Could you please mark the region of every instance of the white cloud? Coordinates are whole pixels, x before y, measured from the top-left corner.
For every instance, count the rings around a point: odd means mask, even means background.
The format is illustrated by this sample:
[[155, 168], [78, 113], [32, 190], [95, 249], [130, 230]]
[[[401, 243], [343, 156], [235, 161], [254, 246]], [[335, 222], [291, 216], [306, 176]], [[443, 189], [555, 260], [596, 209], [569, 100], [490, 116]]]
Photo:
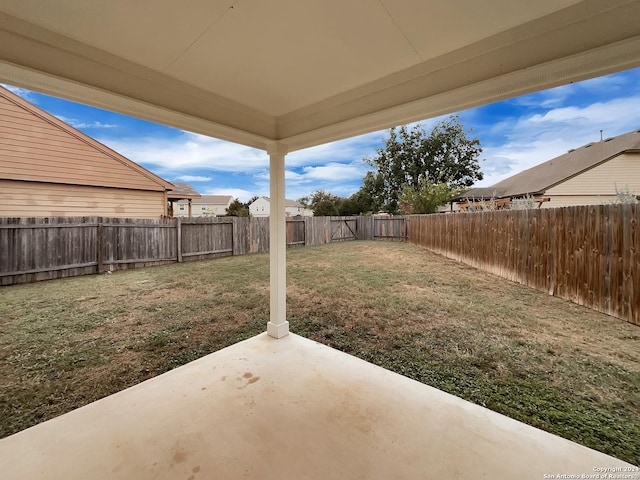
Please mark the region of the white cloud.
[[356, 159], [362, 159], [370, 155], [374, 155], [377, 147], [381, 146], [382, 139], [386, 133], [379, 131], [368, 134], [329, 143], [293, 152], [286, 156], [286, 162], [288, 166], [298, 167], [308, 165], [314, 165], [344, 161], [346, 160], [350, 162]]
[[[144, 165], [161, 175], [170, 177], [178, 172], [183, 174], [187, 170], [204, 169], [221, 172], [253, 174], [257, 180], [268, 180], [269, 159], [266, 152], [256, 149], [185, 131], [181, 131], [178, 135], [168, 138], [151, 137], [147, 138], [99, 138], [100, 141], [134, 161]], [[366, 171], [366, 166], [355, 165], [365, 158], [376, 154], [376, 149], [382, 146], [386, 131], [380, 131], [293, 152], [287, 155], [285, 160], [287, 181], [302, 183], [321, 180], [334, 181], [356, 174], [359, 181]], [[432, 119], [420, 123], [428, 131], [438, 119]], [[309, 171], [296, 172], [295, 169], [312, 167]], [[327, 164], [326, 170], [320, 167]], [[349, 165], [342, 168], [338, 165]]]
[[[345, 162], [350, 163], [368, 158], [376, 155], [376, 150], [384, 146], [383, 142], [384, 138], [388, 137], [387, 130], [382, 130], [309, 148], [290, 153], [286, 158], [287, 165], [294, 167], [309, 166], [315, 166], [325, 164], [333, 164]], [[447, 115], [408, 124], [408, 128], [412, 128], [419, 123], [428, 134], [434, 125], [448, 116]]]
[[26, 89], [5, 84], [0, 84], [1, 86], [5, 88], [11, 92], [32, 103], [37, 104], [37, 100], [35, 95], [30, 91]]
[[640, 95], [635, 97], [619, 98], [605, 102], [599, 102], [583, 107], [572, 106], [553, 109], [543, 115], [534, 115], [527, 121], [547, 129], [555, 128], [559, 123], [563, 126], [579, 127], [591, 129], [598, 134], [600, 128], [606, 129], [606, 127], [615, 129], [617, 124], [626, 124], [640, 120], [640, 113], [637, 106], [640, 99]]
[[60, 115], [54, 115], [59, 119], [77, 129], [92, 129], [94, 128], [99, 129], [103, 129], [114, 128], [118, 126], [114, 124], [108, 124], [98, 121], [88, 122], [90, 123], [80, 121], [76, 119], [70, 118]]
[[640, 101], [640, 95], [618, 98], [603, 102], [596, 102], [583, 107], [568, 106], [550, 110], [546, 113], [523, 117], [512, 123], [511, 131], [507, 135], [508, 141], [502, 145], [494, 147], [486, 147], [482, 156], [488, 160], [481, 164], [485, 177], [477, 186], [487, 186], [492, 185], [514, 174], [565, 153], [570, 149], [579, 147], [588, 143], [600, 140], [600, 130], [602, 129], [604, 138], [620, 135], [640, 126], [640, 109], [636, 109]]
[[366, 166], [364, 162], [347, 164], [343, 163], [337, 163], [333, 162], [326, 165], [320, 166], [308, 166], [303, 168], [305, 178], [311, 180], [331, 181], [337, 183], [347, 181], [351, 181], [355, 179], [360, 180], [365, 174], [367, 170]]
[[634, 87], [640, 78], [640, 70], [630, 70], [632, 71], [623, 72], [616, 74], [589, 79], [569, 86], [583, 91], [593, 93], [602, 96], [610, 96], [613, 91], [629, 86]]
[[175, 176], [176, 180], [179, 180], [183, 182], [208, 182], [212, 180], [212, 177], [208, 176], [188, 175]]
[[[310, 181], [305, 174], [298, 173], [294, 171], [290, 170], [285, 170], [285, 181], [287, 185], [309, 183]], [[261, 178], [268, 180], [269, 178], [269, 172], [264, 172]]]
[[266, 152], [236, 144], [204, 136], [185, 132], [173, 138], [131, 138], [105, 139], [100, 141], [134, 161], [157, 169], [165, 175], [169, 175], [173, 172], [183, 172], [190, 169], [199, 169], [203, 168], [227, 172], [248, 172], [268, 168], [268, 157]]
[[[215, 177], [216, 186], [206, 192], [213, 194], [229, 194], [246, 201], [254, 195], [269, 195], [269, 156], [263, 151], [188, 132], [182, 132], [173, 138], [100, 139], [102, 142], [134, 161], [141, 164], [162, 176], [189, 182], [208, 181]], [[286, 156], [285, 180], [288, 198], [299, 198], [319, 189], [324, 189], [339, 195], [349, 195], [358, 189], [367, 168], [361, 160], [368, 153], [375, 153], [375, 148], [383, 137], [383, 131], [292, 153]], [[238, 181], [228, 175], [248, 175], [245, 185], [233, 184]], [[231, 188], [219, 187], [228, 183]]]
[[[285, 172], [285, 181], [290, 182], [302, 182], [305, 180], [305, 176], [294, 171], [287, 169]], [[270, 174], [268, 170], [264, 170], [254, 175], [255, 179], [268, 182], [270, 179]]]
[[550, 108], [564, 104], [565, 100], [573, 94], [576, 88], [574, 84], [569, 84], [546, 90], [514, 98], [507, 101], [512, 104], [524, 107], [537, 107]]
[[200, 144], [215, 143], [222, 141], [216, 138], [197, 133], [182, 130], [182, 132], [188, 139], [196, 144]]
[[[318, 180], [338, 182], [350, 181], [354, 179], [360, 180], [364, 176], [368, 169], [364, 162], [344, 163], [333, 162], [326, 165], [314, 166], [307, 166], [302, 168], [302, 174], [291, 170], [285, 170], [285, 180], [289, 183], [309, 183]], [[260, 180], [269, 181], [269, 170], [258, 173], [254, 177]]]

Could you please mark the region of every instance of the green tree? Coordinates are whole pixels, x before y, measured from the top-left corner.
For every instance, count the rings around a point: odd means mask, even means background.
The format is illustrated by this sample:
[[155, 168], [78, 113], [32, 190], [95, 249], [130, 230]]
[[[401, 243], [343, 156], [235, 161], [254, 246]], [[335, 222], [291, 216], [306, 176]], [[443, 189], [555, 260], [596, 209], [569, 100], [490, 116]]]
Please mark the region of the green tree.
[[319, 190], [306, 197], [300, 198], [298, 201], [306, 207], [311, 209], [315, 216], [335, 216], [340, 215], [340, 205], [343, 199], [335, 195], [323, 190]]
[[404, 214], [427, 214], [436, 213], [439, 206], [446, 204], [455, 196], [460, 193], [463, 189], [459, 187], [452, 187], [445, 183], [431, 183], [425, 178], [418, 189], [410, 185], [405, 185], [399, 198], [400, 212]]
[[226, 209], [226, 216], [246, 217], [250, 216], [249, 215], [249, 209], [247, 205], [236, 198]]
[[368, 212], [377, 213], [383, 209], [383, 196], [378, 193], [384, 191], [384, 186], [383, 175], [369, 171], [363, 178], [363, 182], [364, 184], [356, 194], [361, 201], [363, 209], [363, 213]]
[[359, 191], [347, 198], [337, 196], [323, 190], [316, 191], [309, 196], [298, 199], [297, 201], [313, 211], [315, 216], [337, 216], [335, 215], [346, 216], [368, 214], [372, 212], [370, 195], [362, 187]]
[[373, 213], [374, 209], [372, 205], [372, 200], [370, 194], [363, 188], [362, 188], [347, 198], [342, 198], [339, 204], [339, 214], [344, 216], [355, 215], [365, 215]]
[[445, 184], [451, 188], [470, 186], [483, 178], [479, 164], [479, 157], [482, 151], [479, 139], [470, 137], [459, 120], [459, 116], [454, 115], [436, 124], [429, 134], [418, 124], [410, 130], [405, 126], [391, 129], [384, 148], [378, 149], [376, 156], [365, 160], [374, 170], [365, 176], [363, 189], [371, 196], [372, 206], [393, 213], [398, 213], [400, 204], [399, 200], [404, 188], [411, 187], [417, 192], [423, 190], [425, 183], [429, 185]]

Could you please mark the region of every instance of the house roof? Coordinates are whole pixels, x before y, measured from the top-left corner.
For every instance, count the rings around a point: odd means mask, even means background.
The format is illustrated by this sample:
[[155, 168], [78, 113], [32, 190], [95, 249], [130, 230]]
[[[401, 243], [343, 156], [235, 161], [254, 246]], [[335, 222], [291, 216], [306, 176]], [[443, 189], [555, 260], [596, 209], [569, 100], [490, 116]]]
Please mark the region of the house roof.
[[201, 195], [187, 183], [173, 182], [173, 189], [167, 192], [167, 198], [171, 200], [192, 199], [201, 197]]
[[162, 2], [150, 9], [146, 2], [87, 0], [62, 0], [43, 2], [36, 0], [3, 0], [0, 4], [0, 81], [266, 150], [291, 151], [475, 106], [575, 81], [640, 66], [640, 0], [539, 0], [534, 2], [503, 0], [368, 1], [364, 0], [272, 0], [268, 1], [218, 0], [190, 2], [188, 9], [180, 2]]
[[[304, 205], [303, 205], [297, 201], [288, 199], [285, 199], [285, 207], [297, 207], [304, 208]], [[270, 198], [265, 196], [259, 197], [263, 199], [264, 199], [269, 202], [270, 202]], [[255, 203], [255, 201], [251, 203]]]
[[532, 194], [541, 194], [552, 187], [601, 164], [625, 152], [640, 152], [640, 129], [598, 142], [593, 142], [572, 150], [564, 154], [512, 176], [490, 187], [469, 189], [455, 199], [485, 199], [493, 197], [499, 198]]
[[229, 195], [202, 195], [199, 197], [193, 199], [191, 203], [194, 205], [202, 204], [205, 205], [222, 205], [226, 206], [233, 201], [233, 196]]
[[285, 207], [297, 207], [304, 208], [304, 205], [303, 205], [299, 202], [293, 200], [285, 199]]
[[[3, 115], [21, 115], [19, 120], [11, 116], [6, 119], [5, 129], [13, 130], [4, 134], [4, 142], [12, 142], [12, 151], [16, 149], [23, 153], [39, 158], [44, 171], [50, 166], [55, 169], [60, 156], [66, 155], [60, 152], [60, 142], [79, 155], [88, 155], [83, 160], [88, 166], [97, 165], [126, 176], [133, 175], [144, 178], [142, 182], [136, 181], [134, 188], [128, 180], [126, 186], [118, 181], [119, 175], [85, 176], [75, 171], [46, 178], [36, 171], [35, 178], [33, 171], [9, 169], [0, 173], [1, 178], [16, 180], [39, 181], [85, 185], [162, 190], [169, 190], [173, 188], [172, 184], [54, 116], [0, 86], [0, 99], [6, 100], [5, 106], [13, 106], [14, 111], [0, 110]], [[15, 157], [16, 153], [5, 152], [3, 164], [9, 166], [10, 161], [24, 161], [24, 157]], [[64, 131], [63, 140], [57, 137], [53, 141], [50, 134]]]

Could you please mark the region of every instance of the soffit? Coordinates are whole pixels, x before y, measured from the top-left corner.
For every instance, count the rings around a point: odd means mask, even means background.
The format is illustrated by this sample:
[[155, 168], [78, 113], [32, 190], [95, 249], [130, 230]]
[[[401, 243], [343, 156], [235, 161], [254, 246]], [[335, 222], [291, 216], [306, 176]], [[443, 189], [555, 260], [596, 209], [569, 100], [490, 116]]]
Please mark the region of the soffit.
[[268, 2], [236, 0], [193, 0], [186, 4], [168, 0], [149, 2], [76, 0], [2, 0], [0, 7], [0, 80], [261, 148], [277, 140], [292, 150], [533, 90], [640, 65], [640, 2], [626, 0], [457, 1], [379, 0], [272, 0]]

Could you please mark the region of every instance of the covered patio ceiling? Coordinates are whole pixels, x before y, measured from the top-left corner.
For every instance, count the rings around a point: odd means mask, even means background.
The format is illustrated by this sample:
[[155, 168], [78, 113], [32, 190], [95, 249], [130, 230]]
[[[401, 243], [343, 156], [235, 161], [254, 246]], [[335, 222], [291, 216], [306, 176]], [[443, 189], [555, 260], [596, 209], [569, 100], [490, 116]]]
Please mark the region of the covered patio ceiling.
[[0, 81], [258, 148], [271, 149], [275, 141], [286, 152], [596, 76], [640, 66], [640, 0], [484, 0], [268, 0], [192, 0], [188, 2], [111, 0], [0, 0]]

